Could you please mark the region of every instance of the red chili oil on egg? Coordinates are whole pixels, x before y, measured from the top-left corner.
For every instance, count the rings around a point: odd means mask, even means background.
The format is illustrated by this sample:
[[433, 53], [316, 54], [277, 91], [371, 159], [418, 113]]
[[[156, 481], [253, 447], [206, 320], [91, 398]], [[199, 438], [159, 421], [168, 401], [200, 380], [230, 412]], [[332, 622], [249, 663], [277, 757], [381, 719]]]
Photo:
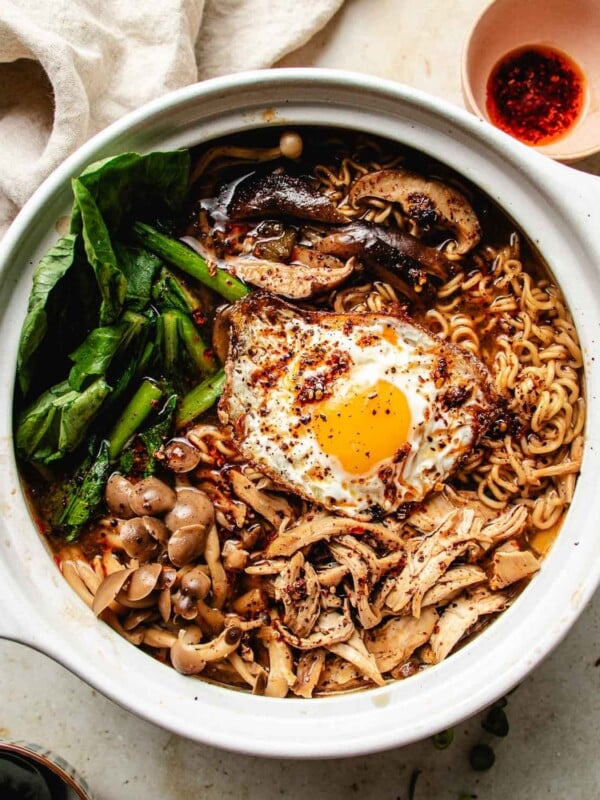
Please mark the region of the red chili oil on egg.
[[548, 46], [533, 45], [518, 48], [505, 55], [494, 67], [487, 82], [486, 107], [491, 123], [528, 145], [543, 145], [552, 143], [564, 136], [577, 122], [583, 110], [586, 92], [585, 78], [580, 68], [568, 55]]

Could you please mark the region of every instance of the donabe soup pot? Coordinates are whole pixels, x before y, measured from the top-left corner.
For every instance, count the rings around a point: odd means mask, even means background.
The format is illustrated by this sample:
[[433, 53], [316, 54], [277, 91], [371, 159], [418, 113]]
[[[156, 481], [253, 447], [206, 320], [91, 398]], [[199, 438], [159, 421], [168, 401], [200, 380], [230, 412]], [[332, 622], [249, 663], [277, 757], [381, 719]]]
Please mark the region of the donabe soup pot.
[[[125, 708], [181, 736], [236, 751], [278, 757], [320, 757], [349, 756], [403, 745], [440, 731], [473, 714], [511, 689], [555, 647], [578, 617], [600, 581], [600, 536], [596, 533], [600, 511], [600, 359], [593, 360], [600, 334], [600, 185], [596, 179], [550, 161], [466, 113], [442, 101], [394, 83], [349, 73], [313, 70], [284, 70], [241, 74], [188, 87], [141, 108], [103, 131], [60, 166], [33, 196], [1, 243], [0, 321], [1, 361], [0, 470], [0, 634], [46, 653]], [[92, 614], [59, 573], [33, 522], [21, 488], [13, 451], [12, 412], [17, 347], [35, 264], [57, 236], [55, 223], [71, 210], [70, 178], [94, 160], [124, 152], [186, 147], [236, 132], [282, 124], [344, 127], [382, 136], [421, 150], [454, 168], [496, 201], [537, 246], [563, 290], [575, 320], [584, 353], [588, 410], [583, 464], [574, 499], [558, 537], [539, 572], [507, 611], [448, 659], [406, 680], [369, 690], [308, 700], [263, 698], [183, 676], [135, 648]]]

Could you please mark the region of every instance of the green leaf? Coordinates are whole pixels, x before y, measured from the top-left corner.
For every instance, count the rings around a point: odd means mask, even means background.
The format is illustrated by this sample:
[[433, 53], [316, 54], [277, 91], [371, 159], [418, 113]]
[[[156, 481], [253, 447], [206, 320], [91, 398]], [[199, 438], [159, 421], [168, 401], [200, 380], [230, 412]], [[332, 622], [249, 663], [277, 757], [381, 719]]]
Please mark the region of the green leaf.
[[[97, 328], [91, 331], [83, 342], [69, 357], [74, 363], [68, 378], [69, 386], [80, 391], [89, 378], [102, 375], [106, 376], [112, 361], [119, 352], [126, 358], [128, 354], [129, 346], [150, 323], [148, 318], [135, 312], [126, 312], [118, 325]], [[117, 369], [119, 374], [114, 376], [117, 385], [122, 377], [122, 369]], [[139, 352], [134, 358], [139, 359]], [[124, 359], [120, 358], [121, 366]]]
[[[96, 202], [109, 230], [113, 232], [119, 228], [135, 208], [137, 219], [143, 209], [142, 218], [155, 218], [164, 212], [178, 213], [184, 201], [188, 186], [190, 167], [190, 154], [186, 149], [167, 152], [155, 152], [144, 155], [130, 152], [96, 162], [88, 166], [79, 177], [79, 181], [83, 184]], [[82, 230], [82, 218], [76, 209], [71, 222], [71, 232], [77, 233]]]
[[202, 308], [199, 299], [169, 270], [164, 266], [160, 272], [158, 279], [152, 289], [152, 299], [159, 308], [161, 310], [169, 309], [181, 311], [190, 315], [201, 312]]
[[19, 385], [25, 395], [31, 384], [33, 365], [32, 359], [46, 335], [48, 327], [48, 316], [47, 305], [50, 296], [74, 262], [75, 254], [76, 236], [70, 234], [60, 238], [41, 260], [34, 273], [32, 290], [30, 294], [27, 314], [22, 328], [17, 359], [17, 370]]
[[165, 438], [169, 436], [172, 426], [178, 398], [176, 394], [172, 394], [168, 398], [164, 406], [159, 415], [158, 421], [152, 426], [139, 434], [139, 438], [142, 442], [146, 450], [148, 457], [147, 465], [143, 475], [146, 477], [156, 472], [157, 462], [153, 455], [163, 444]]
[[81, 392], [75, 390], [65, 381], [50, 388], [34, 401], [22, 414], [16, 430], [16, 447], [22, 457], [31, 461], [39, 461], [46, 464], [61, 458], [68, 453], [73, 452], [81, 442], [90, 424], [107, 396], [111, 392], [111, 388], [103, 379], [99, 378]]
[[151, 300], [153, 283], [156, 275], [162, 264], [161, 260], [147, 251], [141, 248], [125, 246], [117, 242], [114, 246], [114, 251], [120, 268], [127, 280], [127, 289], [124, 302], [126, 307], [135, 311], [141, 311], [147, 307]]
[[72, 187], [75, 199], [75, 207], [80, 215], [83, 239], [87, 258], [94, 271], [102, 299], [99, 315], [100, 324], [109, 324], [117, 318], [122, 308], [127, 288], [127, 280], [117, 263], [107, 226], [94, 199], [81, 180], [76, 178], [72, 180]]
[[96, 457], [90, 466], [84, 471], [82, 480], [72, 495], [59, 521], [60, 525], [72, 529], [67, 533], [70, 540], [75, 537], [80, 527], [89, 521], [98, 508], [103, 498], [105, 485], [110, 471], [109, 446], [107, 441], [102, 441]]
[[74, 390], [80, 390], [88, 377], [104, 375], [123, 338], [123, 325], [109, 327], [102, 327], [92, 330], [82, 344], [69, 356], [74, 365], [69, 374], [68, 383]]

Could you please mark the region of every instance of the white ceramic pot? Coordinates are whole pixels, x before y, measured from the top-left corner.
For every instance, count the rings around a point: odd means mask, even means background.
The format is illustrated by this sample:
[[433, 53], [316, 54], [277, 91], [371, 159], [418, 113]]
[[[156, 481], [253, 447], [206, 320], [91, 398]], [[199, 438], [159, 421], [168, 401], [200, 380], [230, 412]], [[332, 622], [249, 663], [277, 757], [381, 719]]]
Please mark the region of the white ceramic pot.
[[[600, 185], [592, 178], [550, 161], [452, 105], [394, 83], [348, 73], [310, 70], [288, 70], [241, 74], [188, 87], [130, 114], [94, 138], [58, 168], [30, 200], [2, 242], [0, 253], [0, 404], [0, 634], [43, 651], [122, 706], [178, 734], [213, 745], [252, 754], [285, 757], [350, 756], [406, 744], [450, 726], [481, 709], [511, 689], [563, 638], [600, 582], [600, 490], [600, 360], [593, 360], [600, 331]], [[146, 151], [187, 146], [237, 131], [279, 124], [313, 124], [343, 126], [377, 134], [420, 149], [452, 166], [499, 203], [539, 248], [562, 287], [576, 321], [585, 356], [587, 375], [588, 416], [584, 461], [573, 503], [557, 540], [538, 575], [506, 612], [456, 654], [410, 679], [362, 692], [311, 700], [262, 698], [184, 677], [136, 649], [93, 616], [60, 575], [33, 524], [21, 490], [13, 453], [12, 404], [16, 351], [34, 266], [55, 237], [55, 224], [70, 208], [69, 178], [94, 160], [128, 150]]]

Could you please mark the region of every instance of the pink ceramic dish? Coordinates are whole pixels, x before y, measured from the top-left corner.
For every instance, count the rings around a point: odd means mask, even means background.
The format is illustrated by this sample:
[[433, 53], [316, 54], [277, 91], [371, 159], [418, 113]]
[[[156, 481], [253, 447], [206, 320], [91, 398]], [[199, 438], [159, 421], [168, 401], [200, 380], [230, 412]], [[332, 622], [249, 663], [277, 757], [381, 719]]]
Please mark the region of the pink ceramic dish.
[[501, 58], [511, 51], [526, 45], [546, 45], [565, 53], [580, 67], [586, 79], [587, 89], [583, 112], [577, 124], [560, 139], [550, 144], [534, 147], [537, 151], [561, 161], [572, 161], [600, 151], [600, 2], [592, 0], [494, 0], [475, 22], [466, 40], [462, 61], [462, 84], [465, 103], [468, 109], [483, 119], [489, 121], [486, 105], [486, 86], [490, 73]]

